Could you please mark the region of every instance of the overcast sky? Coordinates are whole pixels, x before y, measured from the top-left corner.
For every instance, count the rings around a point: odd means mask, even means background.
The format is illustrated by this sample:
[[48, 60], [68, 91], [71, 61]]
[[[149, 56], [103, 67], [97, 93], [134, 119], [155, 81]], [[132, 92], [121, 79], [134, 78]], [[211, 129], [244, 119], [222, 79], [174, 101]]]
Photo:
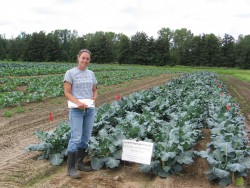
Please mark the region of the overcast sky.
[[247, 35], [250, 34], [250, 0], [0, 0], [0, 34], [5, 34], [6, 38], [16, 37], [22, 32], [29, 34], [42, 31], [49, 33], [57, 29], [61, 29], [76, 30], [80, 36], [89, 33], [94, 33], [98, 31], [109, 32], [122, 33], [130, 37], [138, 32], [144, 32], [149, 36], [158, 37], [157, 32], [163, 28], [169, 28], [173, 30], [185, 28], [191, 31], [194, 35], [214, 33], [217, 36], [222, 36], [226, 33], [232, 35], [236, 40], [239, 34]]

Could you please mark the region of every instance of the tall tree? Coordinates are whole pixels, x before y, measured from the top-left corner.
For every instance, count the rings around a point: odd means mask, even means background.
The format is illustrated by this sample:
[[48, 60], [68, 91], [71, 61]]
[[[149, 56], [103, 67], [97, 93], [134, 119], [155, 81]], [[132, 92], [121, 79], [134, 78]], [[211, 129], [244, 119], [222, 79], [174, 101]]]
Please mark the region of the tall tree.
[[26, 52], [27, 53], [26, 60], [29, 61], [40, 62], [45, 61], [45, 53], [44, 49], [46, 48], [46, 35], [45, 33], [41, 31], [41, 32], [32, 34], [29, 42], [28, 45]]
[[168, 41], [169, 47], [169, 48], [173, 48], [174, 44], [174, 39], [173, 41], [174, 37], [174, 30], [172, 30], [169, 28], [163, 28], [157, 32], [160, 38], [164, 38], [163, 39]]
[[[203, 34], [202, 33], [201, 38], [199, 45], [199, 57], [198, 55], [199, 62], [199, 66], [208, 66], [208, 52], [207, 45], [206, 36], [207, 35]], [[193, 63], [190, 61], [189, 60], [190, 64], [188, 65], [190, 65]]]
[[245, 35], [247, 36], [239, 36], [238, 40], [236, 44], [235, 51], [236, 51], [235, 55], [236, 59], [236, 67], [238, 67], [244, 69], [250, 69], [250, 35]]
[[174, 31], [169, 28], [162, 28], [162, 29], [158, 31], [158, 36], [159, 34], [158, 40], [157, 38], [156, 43], [160, 42], [161, 44], [158, 45], [162, 46], [163, 53], [162, 51], [161, 54], [164, 54], [165, 57], [163, 57], [164, 61], [167, 61], [164, 64], [168, 65], [173, 66], [176, 64], [176, 58], [174, 56], [173, 50], [172, 50], [174, 46]]
[[208, 34], [206, 35], [205, 36], [206, 45], [207, 55], [207, 66], [211, 66], [216, 67], [214, 66], [219, 66], [219, 65], [221, 61], [221, 55], [220, 42], [218, 38], [213, 34]]
[[20, 41], [19, 38], [15, 38], [15, 39], [9, 41], [9, 51], [8, 55], [9, 59], [12, 59], [10, 60], [15, 61], [20, 60], [21, 54], [21, 49], [19, 45], [20, 45]]
[[113, 62], [117, 62], [117, 59], [118, 55], [117, 57], [118, 50], [117, 52], [118, 48], [117, 49], [119, 41], [118, 35], [113, 32], [105, 32], [105, 36], [107, 37], [107, 41], [108, 43], [107, 45], [111, 50], [109, 55], [110, 57], [109, 56], [110, 62], [108, 63]]
[[234, 67], [235, 63], [234, 54], [235, 56], [235, 40], [231, 35], [227, 34], [225, 34], [223, 39], [222, 40], [221, 44], [222, 56], [221, 66], [226, 67]]
[[46, 39], [46, 46], [44, 50], [44, 61], [49, 62], [58, 61], [62, 61], [61, 57], [62, 53], [62, 48], [61, 50], [60, 42], [58, 37], [52, 33], [48, 33], [50, 34], [47, 34]]
[[113, 49], [111, 37], [110, 37], [108, 33], [107, 35], [103, 32], [95, 32], [97, 33], [85, 35], [88, 40], [88, 44], [87, 42], [88, 47], [93, 53], [92, 57], [92, 61], [96, 63], [109, 63], [113, 62], [113, 54], [112, 49]]
[[240, 35], [236, 43], [232, 36], [225, 34], [224, 38], [217, 37], [213, 34], [204, 34], [199, 36], [195, 36], [188, 30], [184, 28], [175, 30], [167, 28], [163, 28], [158, 31], [159, 37], [155, 39], [152, 37], [149, 38], [144, 32], [138, 32], [130, 38], [125, 35], [111, 32], [103, 32], [89, 33], [79, 38], [78, 32], [74, 30], [73, 32], [67, 29], [55, 31], [46, 35], [44, 32], [29, 34], [21, 33], [18, 37], [10, 39], [5, 39], [5, 35], [0, 35], [0, 59], [5, 59], [25, 61], [64, 61], [75, 62], [76, 56], [80, 49], [87, 48], [93, 52], [92, 61], [98, 63], [109, 63], [113, 62], [150, 65], [176, 65], [217, 66], [232, 67], [249, 68], [249, 47], [249, 35], [245, 36]]
[[193, 35], [191, 31], [184, 28], [180, 29], [178, 29], [174, 31], [173, 42], [173, 49], [172, 47], [174, 58], [175, 58], [177, 62], [176, 63], [180, 65], [188, 65], [191, 63], [190, 60], [190, 51]]
[[151, 60], [150, 56], [152, 56], [152, 52], [151, 54], [148, 49], [149, 47], [149, 40], [147, 34], [144, 32], [137, 32], [136, 34], [131, 37], [131, 62], [134, 64], [138, 64], [149, 65]]
[[200, 66], [201, 64], [200, 65], [201, 61], [200, 57], [201, 49], [201, 41], [202, 39], [200, 35], [198, 36], [194, 36], [192, 40], [192, 42], [190, 48], [190, 60], [192, 65], [195, 66]]
[[119, 42], [118, 45], [118, 63], [121, 64], [130, 64], [131, 62], [130, 57], [131, 49], [130, 44], [130, 40], [128, 36], [127, 38], [127, 36], [123, 34], [119, 34], [118, 37]]
[[7, 45], [8, 43], [6, 38], [5, 40], [5, 35], [1, 35], [0, 33], [0, 59], [2, 59], [2, 60], [7, 58]]
[[69, 43], [69, 61], [72, 62], [76, 62], [76, 58], [78, 53], [81, 49], [87, 48], [86, 43], [84, 36], [79, 37], [78, 34], [78, 32], [74, 30], [71, 34], [70, 40]]
[[87, 48], [86, 39], [85, 41], [85, 36], [81, 36], [83, 37], [72, 37], [70, 43], [70, 62], [76, 62], [77, 57], [77, 53], [78, 54], [80, 50]]
[[154, 61], [154, 65], [163, 66], [167, 65], [172, 66], [173, 64], [171, 63], [170, 54], [170, 47], [169, 40], [168, 36], [163, 35], [160, 35], [154, 42], [154, 49], [153, 49], [155, 52], [155, 57], [153, 63]]
[[54, 35], [56, 35], [58, 37], [60, 45], [62, 50], [61, 59], [63, 61], [70, 61], [70, 42], [72, 35], [71, 30], [65, 29], [63, 30], [56, 30], [54, 31]]

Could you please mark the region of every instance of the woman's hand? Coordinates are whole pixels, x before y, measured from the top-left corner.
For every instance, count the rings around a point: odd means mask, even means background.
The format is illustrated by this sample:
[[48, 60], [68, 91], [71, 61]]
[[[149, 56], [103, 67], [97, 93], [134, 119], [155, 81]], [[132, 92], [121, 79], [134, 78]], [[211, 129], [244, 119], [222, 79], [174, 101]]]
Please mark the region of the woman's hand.
[[83, 110], [88, 107], [86, 104], [79, 101], [76, 103], [79, 109]]

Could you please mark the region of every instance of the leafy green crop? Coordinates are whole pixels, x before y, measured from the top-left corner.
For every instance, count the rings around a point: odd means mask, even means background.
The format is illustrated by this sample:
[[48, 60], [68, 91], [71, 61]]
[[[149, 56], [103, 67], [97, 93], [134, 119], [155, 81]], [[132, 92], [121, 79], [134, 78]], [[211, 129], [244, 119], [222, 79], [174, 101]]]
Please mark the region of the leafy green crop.
[[[0, 92], [1, 90], [0, 99], [0, 109], [7, 107], [21, 106], [25, 103], [37, 102], [50, 98], [56, 97], [63, 96], [63, 77], [65, 73], [68, 69], [73, 68], [76, 64], [56, 63], [10, 63], [6, 63], [0, 62]], [[164, 69], [138, 67], [134, 66], [110, 65], [90, 64], [89, 69], [94, 71], [100, 86], [102, 85], [106, 86], [118, 84], [129, 81], [133, 79], [140, 79], [147, 76], [158, 76], [162, 74], [166, 74], [173, 73], [173, 71], [163, 70]]]
[[42, 156], [38, 159], [49, 159], [51, 164], [54, 165], [60, 165], [63, 161], [67, 151], [66, 150], [67, 146], [70, 136], [70, 131], [69, 126], [67, 122], [61, 121], [63, 122], [60, 122], [55, 130], [48, 132], [43, 131], [39, 130], [35, 132], [35, 135], [43, 142], [36, 144], [32, 144], [27, 147], [27, 151], [43, 151]]
[[[122, 139], [140, 140], [154, 143], [152, 159], [150, 165], [141, 164], [139, 169], [143, 172], [151, 172], [162, 177], [166, 177], [175, 173], [180, 173], [183, 169], [183, 165], [188, 165], [192, 163], [195, 155], [200, 156], [207, 159], [211, 169], [206, 173], [212, 181], [218, 181], [221, 186], [225, 186], [231, 182], [231, 176], [232, 172], [237, 177], [243, 177], [247, 175], [247, 171], [250, 167], [250, 153], [248, 144], [249, 142], [244, 125], [244, 118], [239, 112], [239, 106], [233, 103], [232, 98], [227, 94], [227, 90], [223, 83], [218, 80], [216, 74], [209, 72], [193, 72], [195, 73], [185, 74], [171, 81], [165, 85], [157, 86], [150, 89], [134, 93], [127, 97], [123, 97], [119, 100], [115, 101], [111, 104], [104, 104], [98, 108], [94, 125], [93, 132], [88, 149], [91, 160], [92, 168], [97, 170], [105, 166], [110, 168], [114, 168], [119, 166], [121, 160], [122, 148]], [[207, 144], [208, 148], [204, 151], [194, 151], [194, 147], [202, 136], [201, 128], [211, 129], [211, 142]], [[43, 146], [37, 144], [38, 148]]]

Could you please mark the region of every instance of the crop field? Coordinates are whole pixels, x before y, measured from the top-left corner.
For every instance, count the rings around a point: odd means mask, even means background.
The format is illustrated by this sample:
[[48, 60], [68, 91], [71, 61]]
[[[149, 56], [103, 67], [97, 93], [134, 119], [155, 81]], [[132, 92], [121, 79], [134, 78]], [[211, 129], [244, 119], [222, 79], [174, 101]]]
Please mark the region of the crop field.
[[[73, 180], [66, 176], [66, 149], [70, 131], [68, 125], [68, 112], [66, 100], [63, 96], [63, 78], [65, 71], [71, 68], [76, 64], [56, 63], [48, 63], [0, 62], [0, 119], [0, 146], [1, 150], [0, 163], [0, 187], [124, 187], [147, 187], [151, 188], [166, 187], [209, 187], [213, 188], [222, 187], [248, 187], [250, 183], [249, 175], [250, 163], [249, 131], [250, 113], [250, 93], [249, 72], [241, 70], [181, 67], [156, 67], [92, 64], [88, 68], [94, 71], [98, 81], [98, 98], [96, 102], [97, 112], [93, 132], [88, 150], [88, 157], [85, 162], [90, 164], [95, 171], [89, 173], [83, 172], [81, 180]], [[122, 139], [138, 140], [154, 143], [154, 148], [150, 165], [127, 162], [121, 160], [122, 146]]]
[[[63, 96], [63, 76], [67, 69], [74, 68], [75, 64], [68, 64], [28, 63], [0, 63], [0, 75], [1, 73], [0, 82], [1, 86], [0, 91], [1, 91], [0, 100], [0, 108], [17, 106], [21, 106], [25, 103], [36, 102], [41, 101], [47, 98]], [[122, 66], [96, 65], [92, 65], [88, 68], [94, 71], [98, 80], [98, 84], [102, 86], [106, 86], [119, 84], [134, 79], [138, 79], [143, 77], [152, 76], [158, 76], [163, 74], [171, 73], [175, 71], [160, 70], [153, 68], [149, 69], [145, 68]]]

